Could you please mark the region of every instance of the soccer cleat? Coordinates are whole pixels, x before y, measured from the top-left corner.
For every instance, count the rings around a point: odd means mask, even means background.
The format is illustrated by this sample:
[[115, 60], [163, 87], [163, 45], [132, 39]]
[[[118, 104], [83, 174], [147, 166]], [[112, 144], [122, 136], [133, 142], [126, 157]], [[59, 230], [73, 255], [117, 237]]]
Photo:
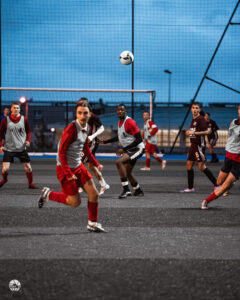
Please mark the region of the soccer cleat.
[[201, 206], [202, 211], [203, 210], [207, 210], [208, 208], [208, 202], [205, 200], [203, 200]]
[[192, 189], [186, 188], [186, 189], [179, 191], [182, 193], [191, 193], [195, 192], [195, 190], [193, 187]]
[[138, 190], [137, 188], [133, 194], [133, 196], [144, 196], [144, 193], [141, 188], [138, 188]]
[[48, 193], [49, 195], [50, 189], [48, 187], [44, 187], [42, 190], [40, 197], [38, 199], [38, 207], [41, 208], [42, 208], [47, 201]]
[[99, 196], [105, 194], [103, 193], [111, 187], [107, 184], [106, 184], [102, 187], [101, 188], [99, 194]]
[[38, 187], [34, 184], [29, 184], [28, 188], [31, 189], [38, 189]]
[[123, 191], [119, 196], [118, 198], [120, 199], [124, 199], [128, 197], [128, 196], [132, 196], [132, 193], [129, 191]]
[[164, 160], [162, 162], [162, 169], [163, 171], [166, 167], [167, 162], [168, 161]]
[[145, 168], [140, 168], [141, 171], [150, 171], [150, 167], [143, 167]]
[[88, 223], [87, 228], [90, 232], [94, 232], [98, 233], [102, 232], [106, 232], [106, 231], [102, 226], [100, 223], [94, 222], [93, 222], [89, 220]]

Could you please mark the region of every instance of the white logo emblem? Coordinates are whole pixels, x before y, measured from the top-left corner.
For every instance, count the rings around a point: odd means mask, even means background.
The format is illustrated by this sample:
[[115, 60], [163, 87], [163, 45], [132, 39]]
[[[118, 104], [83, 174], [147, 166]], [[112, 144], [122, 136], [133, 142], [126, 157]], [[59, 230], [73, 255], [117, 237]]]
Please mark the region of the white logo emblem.
[[16, 279], [12, 280], [9, 282], [9, 287], [10, 291], [14, 292], [18, 292], [21, 288], [21, 283]]

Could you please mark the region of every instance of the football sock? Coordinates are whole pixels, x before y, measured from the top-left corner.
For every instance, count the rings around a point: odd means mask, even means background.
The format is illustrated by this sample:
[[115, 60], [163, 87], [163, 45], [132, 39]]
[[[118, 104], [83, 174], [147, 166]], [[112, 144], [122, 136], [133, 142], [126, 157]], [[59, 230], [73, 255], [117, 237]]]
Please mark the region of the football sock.
[[140, 189], [140, 185], [136, 182], [137, 183], [132, 184], [133, 189], [135, 190]]
[[162, 159], [159, 157], [157, 157], [156, 160], [160, 162], [161, 163], [162, 163]]
[[31, 185], [33, 181], [33, 173], [31, 172], [26, 172], [26, 175], [28, 180], [28, 184]]
[[102, 188], [103, 187], [106, 185], [106, 182], [103, 177], [101, 178], [103, 179], [99, 180], [99, 182]]
[[129, 187], [129, 183], [128, 182], [127, 177], [123, 177], [122, 179], [121, 177], [121, 181], [124, 191], [127, 192], [125, 191], [130, 191]]
[[212, 173], [207, 167], [204, 171], [203, 169], [204, 174], [208, 177], [208, 179], [215, 185], [213, 186], [217, 186], [217, 181], [213, 174]]
[[193, 188], [194, 184], [194, 170], [192, 169], [187, 171], [188, 181], [188, 188], [191, 189]]
[[218, 198], [218, 196], [213, 192], [210, 196], [205, 199], [208, 203]]
[[65, 204], [66, 205], [67, 205], [66, 198], [67, 198], [67, 194], [55, 192], [51, 191], [48, 196], [49, 200]]
[[0, 183], [0, 187], [6, 183], [7, 182], [8, 172], [2, 172], [2, 181]]
[[93, 222], [97, 222], [98, 218], [98, 202], [88, 202], [88, 212], [89, 216], [88, 219]]
[[146, 158], [146, 167], [149, 168], [150, 166], [150, 158]]

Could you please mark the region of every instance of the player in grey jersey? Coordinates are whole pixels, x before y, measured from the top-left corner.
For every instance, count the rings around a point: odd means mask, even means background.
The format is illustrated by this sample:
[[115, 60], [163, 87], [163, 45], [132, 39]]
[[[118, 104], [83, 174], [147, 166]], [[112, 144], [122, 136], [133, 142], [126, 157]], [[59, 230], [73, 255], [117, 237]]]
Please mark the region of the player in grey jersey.
[[4, 152], [2, 168], [2, 180], [0, 183], [0, 189], [8, 180], [8, 175], [10, 164], [14, 162], [14, 157], [18, 157], [24, 165], [24, 167], [28, 181], [28, 187], [32, 189], [36, 188], [35, 184], [33, 184], [33, 174], [30, 162], [30, 159], [25, 148], [30, 146], [31, 138], [31, 132], [29, 124], [27, 118], [20, 114], [20, 103], [14, 102], [11, 106], [11, 115], [2, 120], [0, 128], [0, 153]]
[[135, 164], [138, 159], [143, 155], [145, 149], [139, 129], [135, 121], [127, 116], [126, 107], [124, 104], [119, 104], [117, 108], [117, 114], [119, 118], [118, 127], [118, 135], [114, 138], [107, 140], [101, 142], [105, 144], [119, 141], [122, 147], [122, 149], [117, 150], [117, 154], [122, 156], [116, 161], [116, 165], [119, 173], [123, 189], [123, 192], [120, 194], [119, 199], [127, 198], [127, 197], [132, 195], [129, 188], [128, 180], [129, 180], [134, 190], [134, 196], [143, 196], [144, 194], [141, 188], [132, 172]]
[[216, 199], [222, 195], [231, 188], [234, 183], [239, 179], [240, 175], [240, 104], [238, 107], [238, 119], [233, 120], [230, 125], [228, 134], [229, 134], [227, 143], [226, 148], [226, 155], [225, 159], [224, 164], [220, 172], [217, 180], [217, 184], [221, 186], [215, 190], [212, 194], [203, 201], [201, 207], [205, 211], [208, 207], [208, 203]]

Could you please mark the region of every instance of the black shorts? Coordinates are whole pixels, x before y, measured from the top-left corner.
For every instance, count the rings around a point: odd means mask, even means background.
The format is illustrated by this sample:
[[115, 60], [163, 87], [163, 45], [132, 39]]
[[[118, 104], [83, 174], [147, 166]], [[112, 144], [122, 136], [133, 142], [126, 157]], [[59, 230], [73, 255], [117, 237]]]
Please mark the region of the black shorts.
[[30, 158], [26, 150], [25, 150], [21, 152], [14, 152], [4, 151], [3, 159], [3, 163], [4, 162], [14, 163], [14, 157], [20, 158], [19, 159], [22, 163], [26, 163], [30, 162]]
[[207, 136], [209, 144], [213, 147], [215, 146], [218, 139], [218, 135], [217, 132], [214, 132], [214, 134], [212, 134], [208, 136]]
[[204, 162], [206, 160], [205, 153], [205, 147], [200, 146], [196, 144], [192, 143], [189, 149], [187, 156], [187, 160], [191, 161]]
[[131, 160], [129, 160], [124, 163], [129, 163], [134, 166], [136, 162], [145, 152], [145, 148], [140, 147], [137, 147], [130, 149], [125, 152], [129, 155], [130, 159]]
[[226, 157], [225, 156], [224, 164], [221, 170], [222, 172], [227, 173], [232, 173], [235, 177], [238, 180], [240, 176], [240, 162], [234, 161]]

